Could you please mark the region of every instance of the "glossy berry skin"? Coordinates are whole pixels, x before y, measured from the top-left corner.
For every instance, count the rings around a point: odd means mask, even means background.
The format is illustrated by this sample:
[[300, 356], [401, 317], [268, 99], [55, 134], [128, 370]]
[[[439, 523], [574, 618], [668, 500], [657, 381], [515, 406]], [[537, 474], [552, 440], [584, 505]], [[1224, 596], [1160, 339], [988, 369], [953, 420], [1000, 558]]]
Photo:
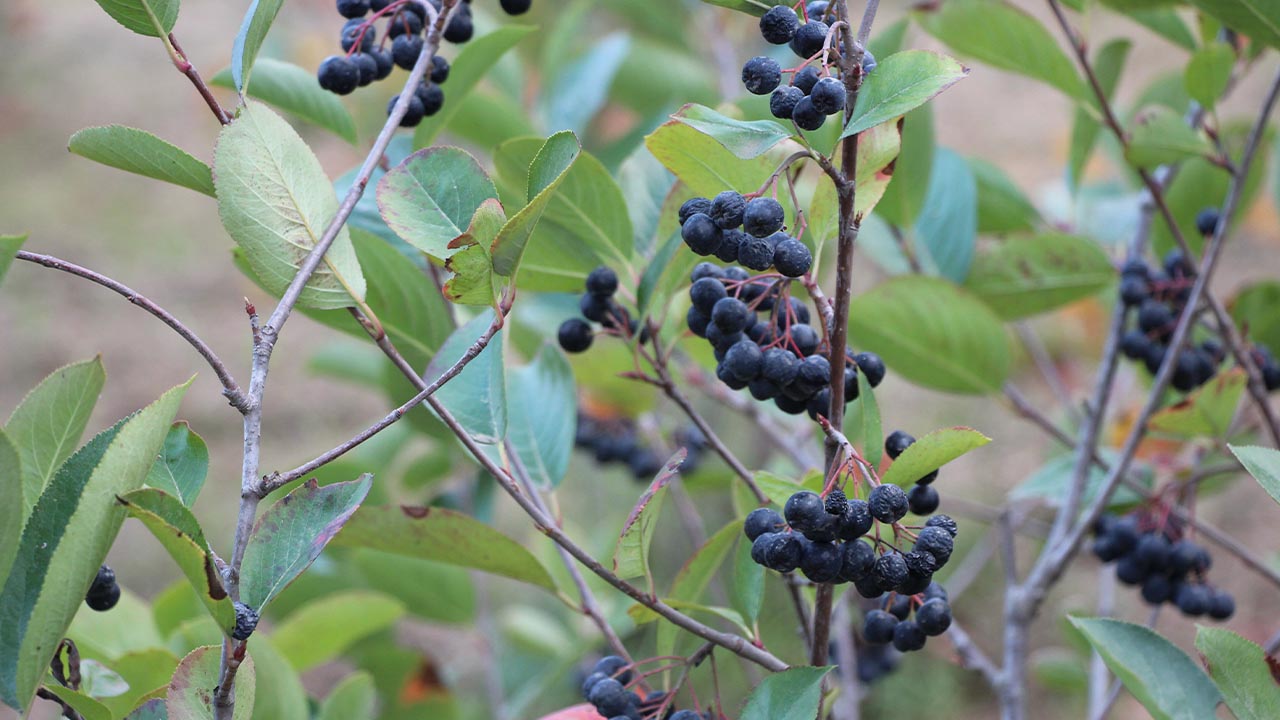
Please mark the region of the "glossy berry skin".
[[809, 356], [816, 352], [821, 340], [817, 331], [811, 326], [807, 324], [801, 323], [799, 324], [793, 324], [790, 329], [793, 343], [794, 343], [802, 356]]
[[338, 13], [344, 17], [353, 19], [362, 17], [368, 13], [370, 9], [370, 5], [369, 0], [337, 0], [336, 5]]
[[916, 622], [927, 636], [937, 636], [943, 634], [950, 627], [952, 620], [952, 614], [951, 609], [946, 600], [938, 598], [928, 600], [916, 609], [915, 618]]
[[600, 713], [606, 717], [626, 714], [627, 706], [626, 688], [617, 680], [610, 677], [597, 682], [591, 689], [586, 698]]
[[[407, 109], [400, 122], [400, 127], [414, 127], [419, 124], [425, 115], [425, 108], [422, 102], [416, 94], [409, 98]], [[401, 97], [398, 95], [392, 98], [388, 104], [388, 116], [392, 112]]]
[[809, 491], [802, 491], [794, 494], [788, 499], [784, 507], [784, 516], [791, 527], [800, 532], [817, 527], [826, 520], [828, 516], [823, 499], [816, 493]]
[[432, 56], [432, 65], [429, 76], [432, 83], [440, 84], [443, 83], [448, 79], [451, 68], [450, 64], [447, 59], [437, 54]]
[[121, 595], [121, 591], [113, 571], [108, 565], [101, 565], [90, 588], [86, 594], [85, 602], [93, 611], [104, 612], [110, 610], [117, 604]]
[[866, 578], [871, 572], [876, 558], [872, 546], [863, 540], [846, 541], [841, 545], [842, 563], [840, 574], [841, 581], [851, 582]]
[[805, 245], [798, 240], [788, 238], [778, 244], [773, 257], [773, 265], [784, 277], [797, 278], [803, 276], [811, 269], [813, 260], [811, 252]]
[[810, 58], [822, 51], [829, 28], [827, 24], [818, 20], [810, 19], [810, 21], [799, 27], [789, 44], [792, 50], [801, 58]]
[[781, 45], [789, 43], [800, 26], [800, 21], [795, 11], [786, 5], [779, 5], [772, 8], [762, 16], [759, 25], [762, 37], [770, 44]]
[[375, 43], [376, 32], [372, 25], [366, 25], [365, 21], [357, 18], [348, 21], [342, 30], [340, 43], [344, 52], [349, 52], [359, 43], [359, 51], [368, 51], [372, 49]]
[[358, 74], [358, 86], [363, 87], [368, 85], [375, 81], [378, 71], [378, 63], [372, 54], [363, 52], [353, 53], [350, 59], [356, 66]]
[[591, 271], [588, 275], [585, 283], [587, 292], [600, 297], [612, 297], [618, 289], [618, 276], [610, 267], [602, 266]]
[[893, 642], [894, 647], [901, 652], [917, 651], [923, 648], [927, 641], [927, 636], [915, 621], [900, 622], [894, 629]]
[[766, 562], [766, 566], [779, 572], [791, 572], [798, 568], [802, 559], [802, 545], [800, 540], [794, 533], [768, 533], [757, 539], [757, 543], [769, 538], [765, 544], [764, 555]]
[[885, 451], [891, 459], [897, 459], [909, 446], [915, 442], [915, 438], [904, 431], [898, 430], [890, 434], [885, 441]]
[[800, 570], [810, 581], [818, 583], [834, 581], [839, 577], [843, 566], [843, 555], [839, 546], [831, 542], [813, 542], [805, 546], [803, 555], [801, 559]]
[[690, 286], [690, 299], [694, 308], [709, 316], [716, 303], [727, 296], [727, 292], [723, 284], [718, 278], [705, 277], [697, 280]]
[[242, 602], [235, 602], [234, 606], [236, 623], [234, 628], [231, 633], [231, 638], [242, 641], [247, 640], [253, 633], [259, 621], [259, 613]]
[[810, 97], [806, 96], [797, 103], [793, 111], [792, 119], [801, 130], [810, 131], [817, 131], [825, 122], [826, 116], [815, 107]]
[[681, 229], [682, 238], [687, 246], [696, 254], [704, 256], [712, 254], [719, 245], [721, 238], [721, 230], [708, 215], [701, 213], [694, 213], [683, 225]]
[[900, 620], [884, 610], [875, 609], [868, 612], [865, 618], [863, 628], [863, 636], [868, 643], [877, 644], [887, 644], [893, 640], [894, 632]]
[[1208, 606], [1207, 614], [1212, 618], [1218, 620], [1225, 620], [1230, 618], [1235, 613], [1236, 605], [1233, 596], [1226, 592], [1219, 589], [1214, 589], [1211, 593]]
[[784, 209], [776, 199], [769, 197], [757, 197], [746, 203], [743, 216], [743, 228], [747, 233], [756, 237], [766, 237], [780, 230], [783, 226], [785, 219]]
[[940, 504], [940, 497], [937, 491], [930, 485], [915, 485], [908, 494], [909, 508], [913, 514], [924, 516], [935, 512]]
[[467, 43], [474, 36], [474, 29], [473, 20], [468, 6], [464, 5], [458, 13], [447, 24], [443, 33], [443, 37], [446, 41], [456, 44]]
[[807, 65], [799, 71], [793, 76], [792, 85], [801, 90], [804, 95], [808, 95], [819, 80], [820, 78], [819, 70], [814, 65]]
[[1189, 583], [1182, 583], [1175, 591], [1173, 600], [1183, 614], [1194, 617], [1206, 614], [1210, 608], [1210, 595], [1208, 590], [1204, 585]]
[[763, 377], [779, 386], [789, 385], [794, 379], [798, 371], [799, 361], [795, 354], [788, 350], [782, 348], [774, 347], [765, 351], [763, 356], [762, 373]]
[[354, 61], [342, 56], [330, 56], [323, 61], [319, 67], [318, 74], [319, 85], [324, 89], [339, 95], [345, 95], [354, 91], [358, 86], [360, 78], [359, 70]]
[[445, 99], [443, 89], [434, 83], [426, 82], [420, 83], [414, 94], [422, 104], [424, 117], [429, 117], [434, 115], [442, 109]]
[[862, 70], [864, 74], [868, 74], [875, 70], [878, 64], [874, 55], [870, 50], [866, 50], [864, 53], [861, 64]]
[[745, 87], [750, 93], [757, 95], [764, 95], [772, 93], [781, 83], [781, 66], [771, 58], [763, 56], [757, 56], [748, 60], [743, 67], [742, 74], [742, 80]]
[[792, 118], [796, 105], [805, 97], [805, 93], [798, 87], [784, 84], [772, 92], [770, 99], [770, 112], [775, 118], [788, 120]]
[[596, 671], [594, 671], [584, 679], [581, 688], [581, 693], [584, 698], [588, 697], [591, 689], [599, 682], [608, 678], [608, 674]]
[[412, 35], [417, 35], [421, 33], [423, 29], [423, 25], [421, 17], [413, 12], [402, 10], [391, 17], [387, 25], [387, 32], [388, 36], [393, 38], [397, 36], [405, 34]]
[[711, 202], [711, 210], [709, 215], [719, 228], [726, 230], [741, 226], [747, 204], [745, 198], [739, 193], [732, 191], [725, 191], [718, 194]]
[[727, 334], [741, 332], [748, 326], [752, 313], [746, 304], [737, 298], [725, 297], [718, 301], [713, 307], [711, 315], [712, 321], [720, 330]]
[[840, 516], [837, 531], [840, 538], [847, 541], [861, 537], [867, 534], [873, 526], [874, 521], [867, 502], [860, 499], [853, 499], [848, 502]]
[[759, 536], [769, 532], [779, 532], [785, 528], [785, 522], [780, 514], [769, 508], [758, 508], [749, 513], [744, 523], [744, 532], [747, 538], [754, 542]]
[[532, 4], [532, 0], [500, 0], [500, 7], [509, 15], [520, 15], [529, 11]]
[[815, 109], [826, 115], [831, 115], [839, 112], [844, 109], [846, 98], [846, 91], [844, 85], [837, 79], [833, 77], [824, 77], [817, 82], [809, 95]]
[[576, 318], [572, 318], [563, 322], [558, 329], [558, 341], [563, 350], [569, 353], [581, 353], [589, 348], [593, 340], [593, 334], [591, 326], [583, 320]]
[[620, 672], [630, 664], [623, 658], [615, 655], [610, 655], [599, 660], [593, 668], [593, 672], [599, 672], [614, 678], [624, 685], [629, 684], [633, 678], [633, 674], [630, 670]]
[[1211, 236], [1215, 231], [1220, 218], [1220, 213], [1217, 208], [1209, 207], [1201, 210], [1195, 218], [1195, 222], [1197, 230], [1202, 236]]
[[877, 387], [884, 378], [886, 374], [886, 368], [884, 362], [877, 354], [869, 352], [863, 352], [854, 356], [854, 360], [860, 370], [867, 379], [868, 383], [873, 387]]
[[417, 58], [422, 51], [424, 41], [421, 37], [409, 35], [402, 35], [395, 38], [392, 43], [392, 55], [394, 64], [406, 70], [411, 70], [416, 63]]
[[376, 66], [375, 80], [382, 80], [389, 76], [395, 67], [391, 50], [387, 48], [375, 48], [368, 53], [375, 60]]
[[868, 496], [868, 503], [872, 516], [880, 522], [889, 523], [896, 522], [906, 515], [908, 508], [908, 499], [905, 492], [898, 486], [890, 484], [881, 484], [871, 490]]
[[763, 354], [758, 345], [748, 339], [743, 339], [732, 345], [726, 352], [724, 362], [725, 370], [741, 381], [748, 382], [756, 378], [759, 374], [761, 367]]

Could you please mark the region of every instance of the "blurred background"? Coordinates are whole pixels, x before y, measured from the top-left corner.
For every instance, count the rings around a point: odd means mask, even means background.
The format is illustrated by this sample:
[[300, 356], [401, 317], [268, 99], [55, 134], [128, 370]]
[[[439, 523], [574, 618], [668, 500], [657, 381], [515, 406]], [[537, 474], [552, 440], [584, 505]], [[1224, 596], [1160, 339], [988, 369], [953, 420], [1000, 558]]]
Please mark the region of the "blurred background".
[[[63, 257], [126, 283], [186, 321], [246, 380], [250, 344], [243, 298], [268, 308], [272, 302], [234, 267], [214, 201], [189, 191], [106, 168], [66, 152], [67, 138], [82, 127], [117, 123], [146, 129], [209, 162], [219, 126], [156, 41], [126, 32], [88, 0], [8, 0], [0, 5], [0, 160], [0, 233], [30, 232], [25, 249]], [[614, 170], [643, 135], [686, 101], [714, 105], [739, 96], [741, 61], [764, 50], [752, 18], [695, 2], [634, 0], [534, 1], [534, 12], [518, 21], [541, 27], [501, 63], [441, 140], [468, 148], [483, 160], [504, 131], [504, 110], [525, 107], [534, 119], [533, 131], [545, 136], [574, 111], [548, 99], [567, 83], [597, 83], [601, 92], [585, 122], [584, 145]], [[109, 378], [89, 429], [94, 433], [196, 373], [180, 414], [209, 443], [210, 481], [195, 509], [216, 549], [229, 549], [238, 487], [240, 421], [190, 347], [120, 297], [69, 276], [17, 262], [0, 290], [0, 417], [6, 416], [32, 385], [63, 364], [102, 355]], [[586, 625], [537, 590], [464, 574], [379, 566], [365, 573], [366, 586], [420, 601], [391, 633], [366, 641], [400, 647], [401, 701], [438, 701], [451, 712], [417, 717], [475, 717], [485, 698], [503, 697], [503, 718], [532, 718], [576, 701], [577, 673], [599, 648]], [[1064, 171], [1074, 108], [1060, 93], [1029, 79], [968, 62], [974, 71], [933, 105], [938, 144], [1000, 166], [1047, 217], [1067, 229], [1106, 221], [1133, 199], [1103, 143], [1086, 175], [1098, 202], [1083, 209], [1069, 200]], [[368, 368], [368, 354], [318, 323], [299, 316], [289, 324], [274, 358], [264, 424], [263, 470], [291, 468], [369, 424], [389, 407], [385, 397], [338, 375], [347, 361], [353, 377]], [[1060, 450], [995, 398], [962, 398], [925, 391], [897, 379], [891, 372], [878, 394], [886, 425], [919, 434], [950, 424], [974, 425], [996, 441], [943, 470], [943, 510], [961, 518], [965, 542], [990, 555], [985, 539], [991, 509]], [[482, 512], [555, 566], [553, 550], [499, 497], [494, 499], [454, 449], [407, 430], [394, 433], [328, 471], [335, 480], [372, 466], [381, 471], [378, 496], [416, 502], [439, 500]], [[1033, 702], [1038, 719], [1082, 717], [1086, 655], [1064, 628], [1066, 611], [1094, 612], [1100, 566], [1085, 556], [1046, 605], [1035, 631]], [[991, 718], [994, 706], [981, 680], [958, 668], [949, 644], [943, 640], [903, 661], [899, 671], [873, 685], [868, 703], [903, 717]], [[599, 467], [579, 452], [560, 493], [568, 529], [603, 558], [642, 486], [617, 466]], [[1086, 394], [1109, 310], [1090, 300], [1032, 323], [1075, 399]], [[1227, 251], [1213, 288], [1228, 299], [1239, 286], [1280, 273], [1280, 229], [1270, 187], [1249, 207]], [[1094, 47], [1117, 35], [1134, 38], [1134, 48], [1116, 97], [1125, 112], [1161, 77], [1181, 72], [1187, 53], [1116, 14], [1091, 12], [1085, 27]], [[288, 0], [261, 53], [312, 70], [335, 49], [341, 21], [329, 0]], [[226, 66], [246, 2], [187, 1], [174, 32], [193, 63], [208, 79]], [[1275, 506], [1242, 475], [1197, 508], [1202, 517], [1235, 533], [1273, 562], [1278, 540]], [[356, 166], [382, 122], [396, 79], [343, 98], [360, 128], [356, 146], [310, 125], [295, 124], [333, 178]], [[125, 589], [143, 599], [154, 599], [180, 576], [161, 548], [137, 523], [129, 522], [109, 557]], [[1227, 555], [1216, 552], [1213, 579], [1236, 595], [1240, 610], [1227, 626], [1259, 643], [1276, 631], [1276, 591], [1247, 574]], [[996, 655], [1000, 625], [1000, 572], [995, 559], [970, 582], [956, 614], [980, 645]], [[723, 464], [709, 455], [685, 486], [710, 531], [732, 518]], [[699, 401], [752, 468], [770, 466], [749, 426], [713, 403]], [[1220, 117], [1250, 117], [1275, 58], [1255, 66], [1219, 110]], [[658, 541], [663, 577], [670, 577], [694, 548], [670, 512]], [[1143, 400], [1142, 378], [1126, 363], [1113, 441]], [[1015, 383], [1055, 418], [1064, 417], [1034, 365], [1025, 360]], [[763, 632], [794, 640], [781, 588], [770, 586]], [[304, 673], [304, 683], [318, 697], [350, 666], [350, 660]], [[1130, 590], [1114, 593], [1115, 616], [1145, 623], [1149, 611]], [[1185, 647], [1195, 631], [1192, 622], [1166, 611], [1157, 629]], [[293, 606], [341, 573], [322, 561], [294, 595]], [[603, 402], [605, 415], [628, 415], [656, 403], [638, 391], [630, 407], [615, 396]], [[511, 20], [477, 0], [480, 33]], [[1176, 462], [1165, 447], [1143, 450], [1161, 477]], [[864, 289], [884, 277], [872, 262], [860, 262], [858, 283]], [[626, 603], [603, 591], [611, 617], [627, 628]], [[877, 27], [904, 17], [906, 3], [885, 3]], [[913, 26], [904, 46], [944, 49]], [[1142, 708], [1123, 697], [1111, 717], [1144, 717]], [[1049, 17], [1043, 2], [1014, 2], [1042, 20]], [[534, 317], [524, 331], [530, 338], [555, 327]], [[639, 656], [651, 642], [652, 630], [632, 635]], [[568, 67], [604, 72], [603, 80], [582, 72], [565, 79]], [[725, 683], [743, 683], [741, 669], [729, 669]], [[226, 106], [235, 105], [232, 92], [214, 88]], [[913, 706], [894, 705], [909, 687]]]

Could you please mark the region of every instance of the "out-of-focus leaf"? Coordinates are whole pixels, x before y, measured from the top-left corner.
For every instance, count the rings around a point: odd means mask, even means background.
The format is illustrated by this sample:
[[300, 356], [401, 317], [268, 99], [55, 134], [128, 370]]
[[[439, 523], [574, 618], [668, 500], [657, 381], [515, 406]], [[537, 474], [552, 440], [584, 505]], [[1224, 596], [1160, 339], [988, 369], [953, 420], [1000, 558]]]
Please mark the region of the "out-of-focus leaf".
[[[253, 82], [248, 85], [246, 94], [332, 132], [353, 144], [358, 140], [355, 121], [338, 96], [320, 87], [315, 74], [291, 63], [263, 57], [254, 64]], [[215, 86], [235, 88], [237, 84], [230, 67], [216, 74], [210, 81]]]

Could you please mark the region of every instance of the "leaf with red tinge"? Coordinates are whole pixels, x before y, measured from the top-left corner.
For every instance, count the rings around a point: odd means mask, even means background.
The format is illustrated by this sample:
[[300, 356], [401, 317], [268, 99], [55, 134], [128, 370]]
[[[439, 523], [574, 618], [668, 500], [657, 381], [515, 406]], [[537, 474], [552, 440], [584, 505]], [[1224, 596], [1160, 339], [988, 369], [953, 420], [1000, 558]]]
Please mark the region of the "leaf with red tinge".
[[[194, 650], [183, 659], [174, 673], [169, 686], [166, 702], [168, 720], [213, 720], [213, 695], [219, 681], [220, 651], [219, 646], [203, 646]], [[255, 676], [252, 658], [246, 654], [236, 675], [233, 720], [249, 720], [253, 712], [255, 695]]]
[[506, 221], [506, 217], [501, 204], [497, 199], [489, 198], [477, 209], [466, 231], [449, 243], [448, 248], [457, 251], [446, 260], [445, 268], [454, 274], [445, 284], [444, 293], [447, 298], [455, 303], [473, 305], [492, 305], [505, 283], [494, 274], [489, 247]]
[[648, 553], [668, 484], [677, 474], [688, 453], [682, 447], [669, 459], [634, 507], [627, 519], [616, 546], [613, 561], [615, 574], [623, 580], [648, 575]]
[[1202, 437], [1225, 437], [1247, 384], [1247, 375], [1243, 369], [1237, 368], [1228, 372], [1222, 373], [1175, 405], [1163, 409], [1153, 415], [1150, 424], [1150, 430], [1185, 438]]
[[1227, 705], [1238, 720], [1274, 720], [1280, 716], [1280, 689], [1274, 676], [1274, 666], [1260, 646], [1227, 629], [1198, 626], [1195, 643], [1203, 664], [1220, 690]]
[[241, 601], [259, 613], [270, 600], [309, 567], [357, 509], [371, 487], [372, 475], [366, 474], [355, 480], [320, 487], [313, 478], [261, 514], [250, 535], [241, 567]]

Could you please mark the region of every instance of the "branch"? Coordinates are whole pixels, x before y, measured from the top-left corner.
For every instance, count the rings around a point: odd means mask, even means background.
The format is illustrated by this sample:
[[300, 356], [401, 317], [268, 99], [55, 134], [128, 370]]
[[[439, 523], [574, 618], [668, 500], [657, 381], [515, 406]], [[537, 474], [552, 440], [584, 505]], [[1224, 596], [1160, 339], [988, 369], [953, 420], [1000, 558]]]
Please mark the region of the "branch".
[[728, 390], [724, 384], [707, 378], [699, 367], [690, 366], [687, 370], [686, 380], [694, 386], [716, 401], [750, 420], [775, 447], [786, 455], [799, 470], [806, 470], [816, 466], [815, 459], [807, 456], [798, 444], [780, 432], [778, 424], [765, 413], [761, 405], [737, 393]]
[[179, 320], [166, 310], [127, 286], [101, 274], [70, 262], [51, 256], [19, 250], [15, 258], [83, 278], [110, 289], [165, 323], [192, 346], [207, 362], [224, 388], [223, 393], [233, 407], [243, 412], [247, 411], [248, 401], [225, 364], [209, 346]]
[[172, 62], [177, 69], [188, 78], [204, 100], [218, 121], [224, 126], [232, 123], [232, 118], [220, 104], [182, 49], [173, 33], [169, 33], [166, 37], [161, 37]]
[[974, 644], [970, 637], [957, 622], [953, 620], [946, 634], [955, 649], [963, 667], [978, 671], [994, 691], [1000, 692], [1004, 682], [1001, 672], [984, 652]]

